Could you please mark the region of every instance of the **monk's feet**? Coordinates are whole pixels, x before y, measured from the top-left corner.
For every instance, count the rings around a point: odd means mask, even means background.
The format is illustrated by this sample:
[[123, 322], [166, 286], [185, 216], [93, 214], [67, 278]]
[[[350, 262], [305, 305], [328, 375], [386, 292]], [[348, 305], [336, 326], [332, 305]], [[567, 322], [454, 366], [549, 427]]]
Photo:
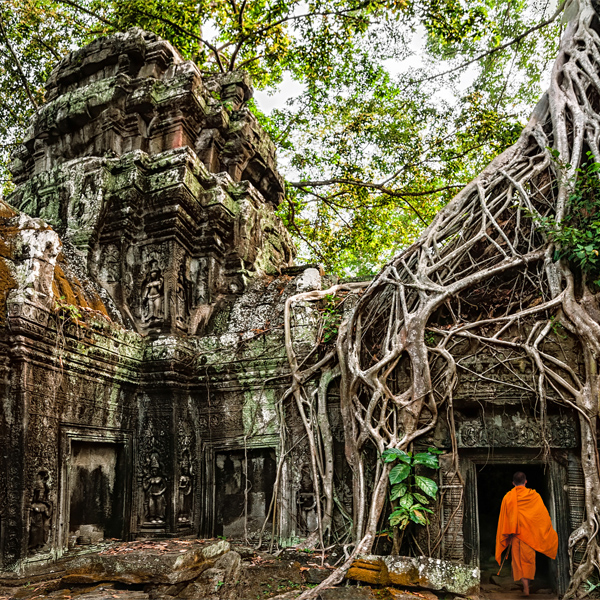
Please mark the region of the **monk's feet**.
[[529, 588], [529, 580], [525, 578], [522, 578], [521, 580], [523, 587], [523, 595], [525, 596], [529, 596], [530, 591]]

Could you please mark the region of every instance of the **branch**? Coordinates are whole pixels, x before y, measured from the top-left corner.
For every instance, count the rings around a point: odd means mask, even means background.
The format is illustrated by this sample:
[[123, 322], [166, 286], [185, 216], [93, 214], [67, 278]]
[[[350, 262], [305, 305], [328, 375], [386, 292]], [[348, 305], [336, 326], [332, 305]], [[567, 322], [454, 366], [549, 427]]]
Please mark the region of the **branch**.
[[303, 189], [307, 187], [317, 187], [338, 184], [352, 185], [354, 186], [377, 190], [387, 195], [402, 198], [424, 224], [428, 223], [416, 208], [406, 197], [421, 197], [448, 190], [465, 187], [461, 184], [454, 184], [428, 190], [417, 192], [403, 192], [392, 190], [380, 184], [342, 178], [333, 178], [328, 180], [291, 182], [287, 183], [296, 188]]
[[435, 79], [463, 69], [472, 64], [477, 62], [486, 57], [492, 55], [520, 42], [523, 39], [532, 33], [553, 23], [563, 10], [567, 0], [561, 0], [555, 12], [550, 18], [535, 26], [530, 28], [518, 36], [502, 45], [489, 50], [470, 60], [458, 66], [438, 74], [427, 77], [417, 80], [411, 80], [410, 84], [417, 84]]
[[45, 42], [41, 37], [37, 36], [32, 37], [36, 40], [49, 51], [52, 55], [57, 61], [61, 59], [62, 57], [56, 50], [55, 48]]
[[0, 17], [0, 32], [15, 63], [21, 79], [24, 85], [27, 94], [36, 111], [38, 110], [38, 106], [32, 93], [30, 86], [19, 59], [12, 46], [6, 33], [2, 21], [4, 20]]
[[295, 208], [293, 203], [287, 200], [291, 213], [290, 224], [295, 230], [298, 235], [312, 250], [323, 262], [327, 262], [324, 256], [320, 250], [313, 245], [302, 233], [295, 220]]
[[[165, 17], [141, 10], [137, 9], [139, 13], [150, 18], [156, 19], [175, 28], [180, 32], [193, 38], [205, 45], [214, 55], [218, 66], [221, 72], [225, 73], [226, 71], [222, 63], [218, 49], [212, 44], [188, 29]], [[60, 0], [64, 2], [68, 0]]]
[[82, 6], [78, 4], [72, 0], [56, 0], [60, 3], [66, 4], [97, 19], [102, 22], [118, 30], [119, 29], [118, 25], [114, 22], [107, 19], [101, 15]]
[[356, 20], [358, 18], [347, 14], [360, 10], [369, 4], [368, 0], [356, 7], [337, 11], [321, 11], [306, 13], [299, 15], [291, 15], [277, 20], [267, 25], [240, 38], [232, 62], [230, 62], [230, 69], [234, 70], [234, 62], [243, 44], [247, 41], [262, 35], [274, 28], [285, 23], [302, 19], [320, 16], [341, 16]]
[[[229, 64], [229, 68], [232, 72], [234, 69], [236, 60], [239, 53], [245, 40], [242, 38], [237, 44], [232, 54]], [[243, 15], [246, 5], [247, 0], [243, 0], [243, 1], [238, 14], [238, 20], [240, 31], [243, 31]], [[235, 7], [235, 1], [234, 4]]]

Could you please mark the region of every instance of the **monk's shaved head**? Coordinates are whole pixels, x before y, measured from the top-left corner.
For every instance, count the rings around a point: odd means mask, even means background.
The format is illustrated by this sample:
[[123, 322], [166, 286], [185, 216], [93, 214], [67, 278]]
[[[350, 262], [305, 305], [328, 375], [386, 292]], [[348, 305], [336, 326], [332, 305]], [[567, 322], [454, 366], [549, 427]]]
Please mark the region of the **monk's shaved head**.
[[513, 478], [512, 480], [514, 485], [523, 485], [528, 481], [524, 472], [519, 471], [515, 473], [514, 472]]

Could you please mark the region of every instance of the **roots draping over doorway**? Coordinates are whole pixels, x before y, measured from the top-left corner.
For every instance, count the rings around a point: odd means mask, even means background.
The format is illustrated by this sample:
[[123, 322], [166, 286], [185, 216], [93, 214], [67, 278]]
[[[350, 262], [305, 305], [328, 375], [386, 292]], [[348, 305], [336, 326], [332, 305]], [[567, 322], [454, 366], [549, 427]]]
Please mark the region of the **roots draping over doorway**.
[[[323, 585], [339, 582], [355, 555], [371, 551], [385, 503], [389, 466], [378, 461], [371, 484], [366, 483], [365, 448], [374, 446], [380, 454], [387, 448], [405, 449], [434, 428], [441, 415], [448, 420], [456, 464], [457, 454], [453, 415], [453, 395], [459, 377], [465, 344], [477, 344], [536, 398], [543, 432], [547, 405], [551, 401], [578, 411], [581, 431], [581, 458], [585, 481], [585, 520], [569, 539], [569, 549], [582, 540], [587, 541], [586, 555], [573, 574], [567, 597], [573, 597], [600, 563], [600, 546], [598, 542], [600, 482], [596, 429], [599, 390], [597, 362], [600, 354], [600, 295], [567, 260], [555, 261], [556, 245], [546, 223], [562, 224], [569, 211], [569, 197], [588, 152], [600, 163], [600, 24], [593, 0], [579, 0], [574, 17], [567, 27], [551, 77], [550, 90], [542, 97], [518, 142], [497, 158], [438, 214], [419, 240], [396, 257], [369, 285], [355, 284], [299, 295], [288, 300], [286, 343], [294, 380], [286, 397], [293, 397], [303, 419], [310, 449], [320, 528], [308, 542], [322, 544], [330, 528], [336, 496], [333, 482], [331, 433], [325, 406], [326, 386], [331, 379], [338, 376], [347, 461], [353, 472], [352, 556]], [[335, 348], [309, 367], [296, 361], [290, 325], [292, 305], [362, 288], [357, 304], [344, 314]], [[582, 357], [582, 365], [575, 365], [547, 350], [548, 340], [558, 325]], [[526, 377], [513, 366], [526, 360], [532, 374]], [[476, 376], [494, 382], [494, 368]], [[300, 596], [303, 600], [315, 595], [321, 586]], [[406, 377], [396, 376], [400, 364]], [[457, 463], [454, 477], [461, 478]]]

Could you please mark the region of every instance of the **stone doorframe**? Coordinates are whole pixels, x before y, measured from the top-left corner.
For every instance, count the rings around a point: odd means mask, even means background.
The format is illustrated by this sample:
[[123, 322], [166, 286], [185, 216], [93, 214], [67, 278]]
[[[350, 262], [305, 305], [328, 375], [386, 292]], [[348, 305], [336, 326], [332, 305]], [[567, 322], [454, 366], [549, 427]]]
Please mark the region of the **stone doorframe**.
[[[200, 517], [199, 536], [204, 537], [214, 537], [216, 513], [215, 509], [216, 495], [216, 481], [215, 462], [217, 453], [261, 449], [270, 449], [275, 450], [277, 465], [280, 459], [280, 435], [262, 435], [245, 440], [241, 437], [203, 442], [202, 455], [204, 485], [201, 485], [202, 494], [201, 503], [202, 508]], [[280, 493], [277, 503], [277, 518], [281, 538], [284, 531], [286, 536], [291, 523], [287, 511], [287, 497], [289, 493], [289, 488], [286, 484], [287, 479], [284, 464], [280, 478]]]
[[134, 529], [132, 505], [132, 489], [131, 482], [132, 476], [133, 438], [133, 432], [129, 430], [74, 425], [65, 423], [60, 425], [60, 451], [59, 458], [60, 462], [59, 513], [57, 517], [57, 556], [60, 557], [68, 548], [68, 543], [70, 516], [70, 495], [72, 442], [99, 443], [117, 445], [122, 447], [122, 457], [127, 475], [123, 482], [124, 499], [123, 504], [123, 522], [124, 526], [123, 539], [127, 539], [129, 535]]
[[546, 466], [550, 499], [548, 508], [553, 524], [557, 531], [559, 539], [557, 559], [551, 562], [551, 574], [557, 588], [558, 595], [562, 596], [567, 590], [570, 578], [569, 573], [568, 538], [570, 534], [569, 519], [557, 517], [561, 515], [568, 515], [570, 510], [568, 494], [567, 461], [567, 453], [563, 450], [553, 450], [549, 462], [545, 464], [540, 455], [540, 451], [535, 449], [494, 448], [492, 452], [488, 450], [459, 450], [460, 467], [465, 483], [464, 519], [463, 526], [465, 562], [479, 566], [479, 522], [477, 488], [477, 466], [482, 465], [506, 464]]

